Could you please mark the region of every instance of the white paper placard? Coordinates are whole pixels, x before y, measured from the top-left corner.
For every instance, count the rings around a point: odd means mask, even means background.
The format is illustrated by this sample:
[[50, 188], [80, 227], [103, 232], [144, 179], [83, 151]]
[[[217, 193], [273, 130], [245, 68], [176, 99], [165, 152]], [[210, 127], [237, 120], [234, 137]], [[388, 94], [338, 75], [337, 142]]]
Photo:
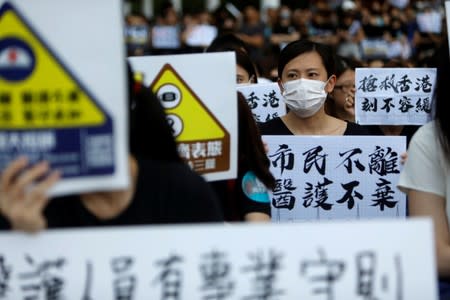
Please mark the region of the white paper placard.
[[0, 294], [7, 299], [50, 299], [44, 295], [52, 295], [53, 299], [287, 299], [334, 299], [433, 300], [437, 298], [436, 268], [431, 220], [426, 219], [403, 220], [347, 222], [326, 222], [314, 224], [247, 224], [192, 226], [152, 226], [75, 230], [55, 230], [36, 235], [0, 233]]
[[262, 136], [269, 148], [268, 156], [271, 162], [270, 170], [276, 179], [276, 186], [271, 194], [272, 204], [272, 220], [276, 222], [283, 221], [295, 222], [334, 219], [398, 218], [404, 218], [406, 214], [406, 195], [396, 188], [401, 166], [399, 159], [400, 155], [406, 151], [406, 144], [405, 137], [379, 137], [375, 139], [371, 136]]
[[152, 34], [151, 32], [152, 40], [152, 47], [156, 49], [178, 49], [180, 46], [180, 35], [179, 28], [176, 26], [157, 25], [152, 28]]
[[208, 47], [217, 35], [218, 31], [216, 26], [204, 24], [197, 24], [199, 25], [194, 25], [190, 30], [186, 39], [186, 44], [190, 46], [197, 47]]
[[237, 172], [237, 99], [235, 77], [235, 61], [234, 52], [214, 53], [128, 57], [134, 71], [142, 73], [144, 77], [144, 84], [150, 87], [160, 100], [165, 109], [178, 144], [179, 153], [187, 162], [193, 170], [201, 174], [209, 181], [236, 178]]
[[122, 2], [117, 0], [86, 1], [52, 0], [32, 1], [20, 0], [8, 1], [0, 0], [0, 170], [19, 154], [27, 155], [33, 163], [40, 160], [48, 160], [52, 168], [61, 170], [63, 178], [50, 192], [54, 195], [70, 194], [97, 190], [122, 189], [128, 185], [127, 101], [123, 28]]
[[430, 121], [432, 117], [432, 103], [436, 79], [436, 68], [357, 68], [355, 76], [356, 85], [355, 104], [355, 117], [357, 123], [367, 125], [422, 125]]
[[280, 117], [286, 114], [286, 106], [280, 91], [278, 84], [274, 82], [275, 83], [261, 83], [238, 86], [236, 89], [244, 95], [256, 121], [262, 123], [266, 122], [277, 117]]

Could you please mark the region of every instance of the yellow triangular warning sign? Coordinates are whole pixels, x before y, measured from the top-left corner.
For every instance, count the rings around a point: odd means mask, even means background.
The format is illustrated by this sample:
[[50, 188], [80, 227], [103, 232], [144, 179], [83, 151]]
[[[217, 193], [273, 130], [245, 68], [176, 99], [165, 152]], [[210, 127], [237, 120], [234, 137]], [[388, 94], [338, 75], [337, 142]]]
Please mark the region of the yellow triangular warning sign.
[[[165, 108], [170, 120], [171, 117], [175, 118], [173, 127], [177, 141], [181, 142], [186, 141], [214, 139], [223, 138], [226, 134], [226, 130], [202, 102], [198, 96], [194, 93], [186, 83], [169, 64], [165, 64], [162, 69], [153, 82], [150, 87], [158, 97]], [[176, 121], [179, 116], [181, 124], [179, 126]]]
[[105, 113], [101, 110], [87, 90], [76, 78], [43, 41], [22, 15], [11, 4], [6, 3], [0, 9], [0, 129], [24, 129], [84, 127], [102, 125], [106, 120]]
[[201, 174], [230, 170], [230, 136], [228, 132], [177, 72], [169, 64], [165, 64], [150, 86], [151, 90], [156, 94], [166, 111], [168, 121], [178, 144], [178, 150], [181, 157], [196, 171]]

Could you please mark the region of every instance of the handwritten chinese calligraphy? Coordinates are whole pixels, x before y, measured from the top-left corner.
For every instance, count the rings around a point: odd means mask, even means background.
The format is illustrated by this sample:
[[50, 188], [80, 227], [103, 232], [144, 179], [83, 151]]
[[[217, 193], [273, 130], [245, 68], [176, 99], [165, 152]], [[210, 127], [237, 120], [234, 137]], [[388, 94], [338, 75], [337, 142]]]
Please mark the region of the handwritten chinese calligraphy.
[[353, 218], [358, 219], [368, 217], [398, 217], [405, 216], [405, 195], [396, 189], [395, 183], [400, 173], [399, 153], [405, 152], [405, 137], [383, 137], [376, 140], [368, 136], [328, 137], [268, 136], [262, 137], [269, 146], [270, 150], [268, 154], [271, 170], [276, 178], [276, 186], [272, 193], [272, 214], [278, 221], [289, 220], [346, 219]]
[[356, 92], [355, 113], [356, 121], [361, 124], [396, 125], [421, 125], [427, 122], [431, 119], [431, 106], [435, 87], [436, 73], [436, 69], [428, 68], [358, 68], [356, 71]]

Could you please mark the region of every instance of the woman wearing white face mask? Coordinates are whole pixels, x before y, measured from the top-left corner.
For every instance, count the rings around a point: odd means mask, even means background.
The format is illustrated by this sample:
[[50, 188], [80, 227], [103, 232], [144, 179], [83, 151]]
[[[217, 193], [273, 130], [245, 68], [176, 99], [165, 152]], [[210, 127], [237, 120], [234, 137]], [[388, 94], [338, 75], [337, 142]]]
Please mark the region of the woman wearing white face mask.
[[270, 121], [260, 125], [261, 135], [368, 135], [366, 129], [355, 123], [340, 120], [327, 114], [324, 106], [328, 93], [332, 92], [336, 82], [334, 57], [331, 48], [325, 45], [316, 43], [306, 40], [298, 40], [287, 45], [280, 54], [278, 67], [279, 85], [289, 112], [284, 116]]

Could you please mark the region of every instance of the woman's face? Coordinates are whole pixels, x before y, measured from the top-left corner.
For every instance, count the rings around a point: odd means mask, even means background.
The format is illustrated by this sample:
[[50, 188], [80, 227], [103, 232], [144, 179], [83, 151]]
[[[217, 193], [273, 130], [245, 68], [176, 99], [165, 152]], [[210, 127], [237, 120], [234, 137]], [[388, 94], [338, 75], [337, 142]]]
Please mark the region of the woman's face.
[[238, 84], [249, 83], [250, 77], [249, 73], [243, 68], [239, 65], [236, 65], [236, 83]]
[[355, 74], [354, 70], [348, 69], [343, 73], [342, 73], [340, 77], [336, 79], [336, 84], [333, 91], [334, 100], [336, 104], [340, 109], [344, 108], [346, 99], [350, 94], [354, 96], [355, 90]]
[[304, 53], [296, 57], [287, 63], [283, 70], [281, 80], [282, 82], [286, 82], [303, 78], [304, 79], [317, 80], [325, 82], [328, 80], [325, 90], [329, 94], [333, 89], [335, 81], [335, 76], [333, 75], [329, 78], [321, 57], [316, 51]]

